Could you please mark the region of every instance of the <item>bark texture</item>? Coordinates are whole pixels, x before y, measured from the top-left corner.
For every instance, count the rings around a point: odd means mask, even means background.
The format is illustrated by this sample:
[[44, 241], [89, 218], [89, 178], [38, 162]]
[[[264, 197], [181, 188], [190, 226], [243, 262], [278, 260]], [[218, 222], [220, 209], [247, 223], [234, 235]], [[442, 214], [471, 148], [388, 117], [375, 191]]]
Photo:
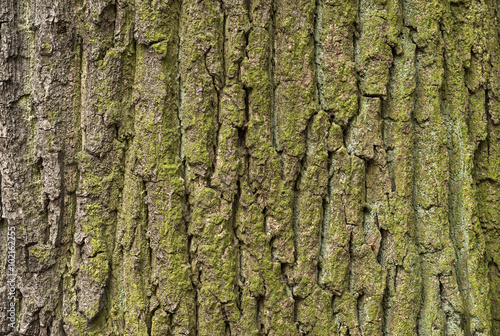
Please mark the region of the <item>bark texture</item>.
[[[210, 335], [214, 336], [287, 335], [463, 335], [500, 335], [500, 2], [485, 0], [0, 0], [0, 280], [0, 335]], [[8, 228], [16, 228], [16, 327], [8, 324]]]

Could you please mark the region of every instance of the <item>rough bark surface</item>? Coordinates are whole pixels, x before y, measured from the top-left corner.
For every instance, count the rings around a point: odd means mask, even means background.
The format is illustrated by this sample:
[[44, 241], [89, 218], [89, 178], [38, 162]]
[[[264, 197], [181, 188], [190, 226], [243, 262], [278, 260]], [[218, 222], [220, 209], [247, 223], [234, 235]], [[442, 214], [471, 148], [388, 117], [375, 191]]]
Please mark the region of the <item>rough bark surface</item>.
[[[500, 335], [500, 2], [485, 0], [0, 0], [0, 335], [232, 335], [410, 335]], [[8, 235], [15, 229], [15, 326], [10, 325]]]

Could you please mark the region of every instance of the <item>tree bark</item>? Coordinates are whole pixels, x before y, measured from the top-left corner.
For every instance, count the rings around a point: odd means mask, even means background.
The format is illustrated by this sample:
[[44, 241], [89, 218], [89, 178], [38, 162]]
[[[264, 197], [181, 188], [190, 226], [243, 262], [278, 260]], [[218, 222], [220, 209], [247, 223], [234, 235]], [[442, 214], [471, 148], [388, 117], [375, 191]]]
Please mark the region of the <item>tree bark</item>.
[[500, 30], [498, 2], [487, 0], [53, 0], [0, 0], [0, 296], [0, 335], [210, 335], [214, 336], [283, 335], [500, 335]]

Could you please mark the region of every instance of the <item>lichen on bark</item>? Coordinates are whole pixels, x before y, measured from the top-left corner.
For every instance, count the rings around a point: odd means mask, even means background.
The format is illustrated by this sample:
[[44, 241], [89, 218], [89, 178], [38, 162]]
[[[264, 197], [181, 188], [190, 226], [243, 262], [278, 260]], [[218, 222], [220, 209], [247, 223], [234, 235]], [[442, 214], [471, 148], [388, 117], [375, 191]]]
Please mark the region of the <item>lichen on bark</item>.
[[[497, 2], [482, 0], [447, 1], [443, 0], [167, 0], [113, 0], [79, 1], [0, 0], [0, 232], [4, 238], [0, 243], [0, 335], [498, 335], [500, 331], [500, 203], [500, 52]], [[15, 324], [11, 326], [8, 313], [8, 230], [16, 229]]]

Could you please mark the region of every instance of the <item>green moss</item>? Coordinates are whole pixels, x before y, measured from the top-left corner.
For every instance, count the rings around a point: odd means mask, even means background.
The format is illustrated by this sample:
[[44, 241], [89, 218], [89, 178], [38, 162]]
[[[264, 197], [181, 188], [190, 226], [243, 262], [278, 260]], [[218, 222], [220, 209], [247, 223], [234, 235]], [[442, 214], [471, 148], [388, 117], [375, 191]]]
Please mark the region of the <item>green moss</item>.
[[324, 1], [321, 20], [318, 30], [318, 40], [322, 53], [322, 63], [323, 75], [321, 79], [322, 99], [322, 107], [333, 115], [336, 123], [343, 127], [345, 127], [350, 119], [355, 115], [358, 107], [357, 100], [356, 66], [354, 62], [354, 54], [353, 45], [351, 39], [354, 33], [354, 26], [357, 20], [358, 9], [358, 5], [356, 1], [347, 1], [340, 3], [329, 1]]
[[156, 52], [160, 54], [168, 55], [169, 50], [169, 46], [168, 42], [164, 41], [160, 41], [162, 42], [155, 43], [151, 46], [154, 50]]
[[169, 17], [167, 12], [166, 14], [163, 10], [156, 9], [159, 7], [157, 2], [153, 2], [142, 0], [138, 0], [140, 1], [136, 1], [136, 12], [137, 24], [144, 30], [145, 36], [150, 42], [157, 42], [162, 41], [166, 39], [168, 35], [168, 31], [166, 29], [169, 25], [162, 25], [161, 22], [168, 22]]
[[100, 253], [95, 256], [90, 258], [88, 264], [83, 265], [83, 270], [87, 275], [91, 277], [94, 282], [98, 285], [103, 286], [105, 285], [108, 278], [109, 272], [109, 261], [105, 253]]
[[152, 320], [151, 332], [151, 336], [160, 336], [165, 334], [168, 333], [171, 322], [172, 319], [170, 315], [166, 313], [162, 310], [159, 310], [154, 313]]
[[49, 260], [51, 256], [51, 252], [52, 250], [51, 246], [44, 246], [36, 245], [34, 246], [29, 248], [29, 255], [34, 257], [37, 258], [41, 265], [42, 264], [46, 264]]
[[66, 322], [71, 325], [71, 327], [74, 333], [79, 336], [86, 335], [86, 319], [81, 315], [77, 313], [74, 313], [66, 318]]

